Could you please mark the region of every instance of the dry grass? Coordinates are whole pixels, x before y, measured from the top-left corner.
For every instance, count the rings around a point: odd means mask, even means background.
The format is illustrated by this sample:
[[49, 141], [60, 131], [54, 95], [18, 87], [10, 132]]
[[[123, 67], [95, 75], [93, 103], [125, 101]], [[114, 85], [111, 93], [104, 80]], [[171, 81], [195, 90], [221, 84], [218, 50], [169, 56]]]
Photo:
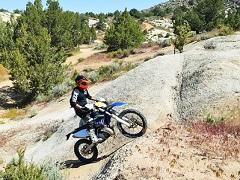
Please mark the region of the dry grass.
[[0, 159], [0, 164], [1, 166], [4, 162], [4, 161], [1, 157]]
[[232, 107], [229, 111], [226, 116], [228, 123], [229, 121], [232, 125], [233, 124], [237, 126], [240, 126], [240, 110], [239, 106], [240, 108], [239, 104], [238, 106]]
[[122, 73], [127, 72], [136, 67], [138, 65], [134, 63], [127, 63], [123, 61], [116, 61], [110, 64], [99, 67], [96, 71], [90, 71], [88, 75], [87, 73], [86, 75], [93, 83], [106, 81], [114, 79], [121, 75]]
[[218, 29], [214, 29], [214, 30], [207, 32], [199, 34], [196, 35], [190, 38], [188, 38], [187, 43], [190, 43], [196, 41], [198, 42], [204, 40], [209, 39], [214, 37], [219, 36], [219, 31]]
[[4, 68], [2, 64], [0, 64], [0, 82], [8, 79], [9, 78], [9, 74], [7, 69], [5, 67]]
[[189, 143], [195, 147], [202, 150], [203, 153], [209, 156], [214, 157], [219, 157], [223, 159], [231, 157], [234, 158], [240, 158], [240, 140], [239, 142], [240, 134], [240, 125], [233, 124], [229, 122], [222, 122], [211, 124], [204, 122], [196, 122], [191, 125], [190, 133], [193, 138], [191, 142]]
[[[201, 179], [239, 179], [240, 175], [239, 167], [240, 159], [240, 151], [239, 153], [240, 146], [239, 137], [230, 137], [226, 142], [221, 144], [222, 140], [222, 136], [217, 136], [208, 134], [210, 129], [207, 130], [207, 133], [202, 131], [197, 124], [186, 123], [180, 124], [170, 121], [160, 128], [153, 132], [149, 132], [146, 136], [138, 139], [132, 144], [127, 145], [125, 149], [120, 150], [119, 154], [125, 154], [124, 158], [122, 158], [117, 154], [115, 159], [111, 159], [113, 164], [116, 159], [119, 162], [114, 165], [120, 174], [121, 172], [123, 178], [128, 179], [138, 179], [138, 177], [142, 177], [144, 179], [196, 179], [197, 176]], [[210, 124], [202, 123], [203, 127]], [[123, 161], [125, 165], [121, 165]], [[215, 137], [211, 139], [210, 137]]]
[[76, 55], [80, 53], [80, 48], [78, 47], [79, 48], [74, 48], [70, 50], [69, 51], [67, 54], [68, 56], [72, 56]]
[[44, 132], [42, 136], [42, 140], [45, 141], [51, 137], [56, 131], [57, 133], [57, 131], [59, 127], [60, 126], [50, 126], [52, 127], [48, 127]]
[[25, 109], [21, 109], [13, 108], [11, 109], [10, 109], [3, 113], [0, 117], [0, 118], [13, 119], [20, 118], [24, 116], [25, 114], [26, 116], [26, 111]]
[[109, 54], [105, 53], [98, 53], [94, 54], [86, 59], [85, 62], [93, 63], [100, 62], [107, 62], [111, 61], [111, 56], [110, 58]]

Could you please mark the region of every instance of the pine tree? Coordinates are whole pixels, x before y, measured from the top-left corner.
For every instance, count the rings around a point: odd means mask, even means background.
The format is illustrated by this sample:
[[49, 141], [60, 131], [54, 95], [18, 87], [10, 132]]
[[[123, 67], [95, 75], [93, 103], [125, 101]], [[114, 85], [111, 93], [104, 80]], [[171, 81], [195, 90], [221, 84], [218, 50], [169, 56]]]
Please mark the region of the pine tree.
[[[184, 44], [185, 44], [187, 39], [190, 35], [191, 28], [190, 27], [188, 23], [186, 23], [182, 25], [176, 27], [176, 31], [177, 37], [174, 42], [174, 45], [176, 49], [177, 48], [180, 52], [181, 54], [183, 51]], [[174, 48], [174, 52], [175, 50]]]
[[113, 24], [110, 27], [107, 31], [105, 37], [104, 42], [109, 46], [108, 49], [110, 51], [114, 51], [120, 49], [127, 49], [136, 47], [140, 45], [144, 39], [144, 35], [142, 31], [141, 30], [140, 26], [129, 13], [126, 10], [120, 15], [115, 16]]
[[224, 18], [224, 0], [201, 0], [197, 5], [195, 9], [195, 10], [198, 14], [201, 19], [203, 19], [206, 25], [206, 30], [210, 30], [217, 26], [219, 21]]
[[[51, 37], [48, 33], [48, 30], [42, 26], [43, 14], [43, 9], [41, 5], [41, 1], [35, 0], [34, 4], [28, 3], [27, 7], [22, 16], [19, 20], [15, 30], [14, 40], [15, 46], [13, 50], [9, 51], [8, 60], [10, 67], [13, 82], [16, 89], [22, 93], [28, 98], [33, 99], [39, 94], [48, 94], [51, 89], [63, 80], [63, 73], [64, 69], [62, 66], [65, 57], [63, 51], [57, 50], [51, 46]], [[29, 19], [35, 20], [29, 24]]]
[[226, 20], [226, 24], [231, 27], [235, 30], [240, 30], [240, 8], [236, 8], [238, 9], [233, 9], [231, 12], [230, 11]]
[[62, 28], [62, 22], [63, 10], [61, 9], [58, 1], [50, 0], [48, 0], [47, 3], [46, 18], [45, 25], [44, 25], [48, 30], [51, 36], [51, 42], [52, 46], [61, 47], [60, 44], [61, 44]]
[[6, 67], [10, 67], [9, 66], [8, 60], [7, 62], [8, 51], [12, 50], [14, 46], [13, 38], [13, 33], [12, 29], [13, 27], [12, 25], [8, 23], [6, 24], [2, 22], [0, 22], [0, 64], [2, 64]]
[[98, 17], [99, 21], [96, 25], [96, 29], [103, 31], [106, 29], [106, 23], [105, 25], [106, 21], [104, 14], [100, 13], [102, 14], [99, 14], [99, 19]]
[[188, 22], [191, 28], [191, 30], [196, 31], [198, 33], [204, 30], [205, 25], [204, 22], [194, 10], [189, 10], [189, 12], [188, 10], [184, 16], [184, 19]]

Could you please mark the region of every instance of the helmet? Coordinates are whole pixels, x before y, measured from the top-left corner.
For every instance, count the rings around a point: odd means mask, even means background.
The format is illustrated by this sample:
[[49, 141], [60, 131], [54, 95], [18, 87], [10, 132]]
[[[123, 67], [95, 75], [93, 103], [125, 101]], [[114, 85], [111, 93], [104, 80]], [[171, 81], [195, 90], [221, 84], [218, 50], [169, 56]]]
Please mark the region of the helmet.
[[75, 81], [78, 87], [82, 89], [87, 89], [88, 88], [89, 80], [85, 77], [82, 75], [78, 75], [75, 79]]

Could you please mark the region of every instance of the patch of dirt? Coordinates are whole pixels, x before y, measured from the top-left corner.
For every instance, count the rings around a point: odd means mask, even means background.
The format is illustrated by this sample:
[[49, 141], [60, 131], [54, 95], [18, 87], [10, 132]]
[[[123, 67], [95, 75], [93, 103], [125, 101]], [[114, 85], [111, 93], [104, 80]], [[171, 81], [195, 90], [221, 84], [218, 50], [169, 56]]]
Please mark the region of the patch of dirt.
[[70, 57], [68, 57], [65, 63], [68, 64], [73, 64], [73, 65], [77, 64], [87, 58], [95, 54], [104, 51], [102, 50], [95, 50], [94, 47], [85, 47], [85, 48], [81, 46], [80, 48], [80, 52], [79, 53], [75, 53], [77, 54]]
[[155, 27], [149, 23], [145, 21], [145, 23], [144, 21], [141, 25], [142, 30], [147, 30], [148, 31], [153, 28]]
[[77, 64], [74, 68], [78, 71], [82, 71], [89, 68], [94, 69], [96, 69], [100, 67], [101, 66], [106, 65], [111, 63], [111, 59], [109, 55], [107, 53], [101, 52], [99, 53], [97, 53], [93, 54], [81, 62]]
[[[151, 59], [159, 55], [169, 54], [173, 53], [173, 48], [172, 46], [164, 48], [161, 48], [157, 45], [152, 45], [154, 46], [149, 46], [140, 48], [135, 50], [136, 54], [132, 54], [125, 58], [119, 59], [127, 62], [136, 63], [140, 63], [145, 61], [146, 60]], [[111, 58], [110, 55], [105, 52], [97, 52], [95, 51], [92, 55], [86, 58], [86, 59], [79, 63], [74, 67], [79, 73], [80, 70], [80, 72], [86, 69], [96, 69], [100, 67], [100, 66], [107, 65], [111, 64], [116, 58]]]
[[1, 63], [0, 65], [0, 82], [3, 81], [8, 80], [10, 75], [9, 76], [9, 72]]

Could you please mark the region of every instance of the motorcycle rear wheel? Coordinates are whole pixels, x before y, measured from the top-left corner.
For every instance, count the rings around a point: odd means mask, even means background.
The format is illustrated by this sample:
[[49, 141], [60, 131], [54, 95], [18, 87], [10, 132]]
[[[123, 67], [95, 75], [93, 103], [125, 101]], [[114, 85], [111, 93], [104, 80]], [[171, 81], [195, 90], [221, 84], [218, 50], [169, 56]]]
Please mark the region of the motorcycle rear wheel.
[[81, 139], [77, 141], [74, 146], [74, 152], [75, 154], [81, 162], [88, 163], [89, 163], [97, 159], [98, 155], [98, 150], [96, 146], [95, 145], [91, 148], [89, 152], [84, 153], [84, 148], [86, 148], [93, 143], [89, 140], [85, 139]]
[[[121, 133], [125, 136], [131, 138], [136, 138], [141, 136], [144, 135], [147, 129], [147, 123], [146, 119], [142, 113], [136, 110], [132, 109], [125, 109], [127, 110], [123, 110], [119, 115], [119, 119], [120, 118], [124, 120], [125, 117], [126, 118], [128, 119], [128, 123], [132, 124], [131, 125], [131, 127], [127, 127], [127, 126], [119, 122], [118, 121], [117, 126]], [[138, 126], [139, 130], [135, 132], [135, 128], [137, 128]], [[134, 132], [129, 132], [129, 130], [134, 130]]]

